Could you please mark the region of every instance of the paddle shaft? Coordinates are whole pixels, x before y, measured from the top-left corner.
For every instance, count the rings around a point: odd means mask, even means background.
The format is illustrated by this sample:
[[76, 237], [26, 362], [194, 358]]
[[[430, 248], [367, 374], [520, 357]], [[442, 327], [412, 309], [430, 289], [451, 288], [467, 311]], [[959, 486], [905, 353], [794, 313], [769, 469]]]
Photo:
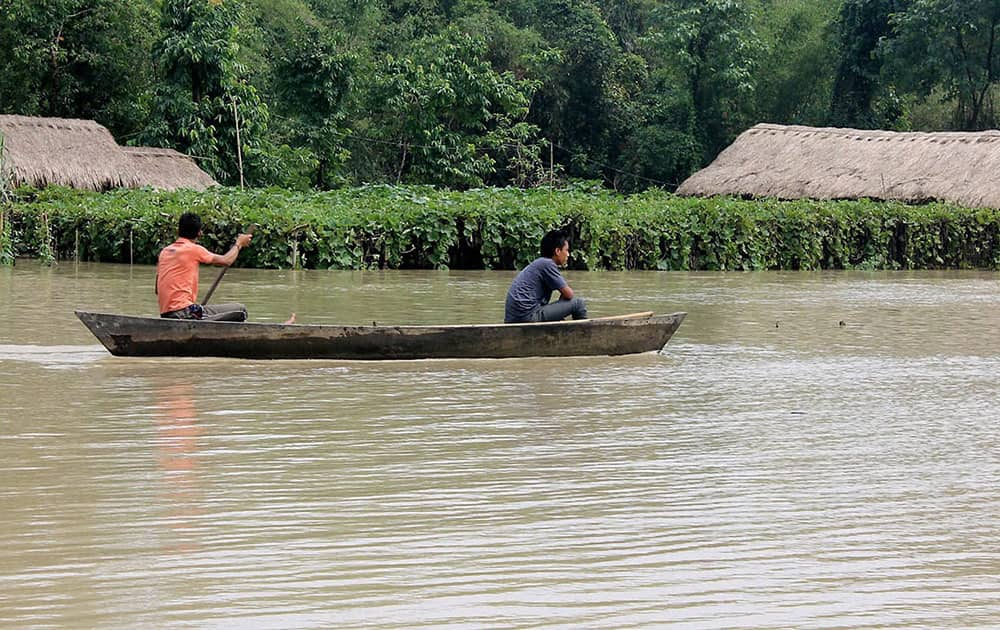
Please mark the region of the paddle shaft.
[[222, 279], [225, 273], [229, 266], [223, 267], [206, 294], [204, 298], [201, 302], [202, 305], [207, 304], [212, 295]]
[[[224, 266], [210, 287], [201, 303], [202, 305], [207, 304], [218, 286], [229, 267], [230, 266]], [[256, 224], [251, 224], [244, 233], [253, 235], [256, 225]]]

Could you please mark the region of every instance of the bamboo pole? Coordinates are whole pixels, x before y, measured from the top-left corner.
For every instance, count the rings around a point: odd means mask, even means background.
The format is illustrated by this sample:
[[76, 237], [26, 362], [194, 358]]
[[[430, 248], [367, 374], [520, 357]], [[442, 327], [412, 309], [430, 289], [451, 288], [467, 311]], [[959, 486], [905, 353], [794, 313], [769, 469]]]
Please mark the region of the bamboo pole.
[[236, 146], [241, 190], [244, 190], [244, 174], [242, 157], [241, 140], [238, 112], [235, 97], [233, 97], [232, 101], [236, 135]]
[[[550, 167], [549, 171], [550, 177], [550, 182], [548, 192], [548, 199], [551, 204], [553, 194], [554, 186], [554, 143], [550, 138], [550, 156], [549, 154], [550, 162]], [[542, 168], [544, 169], [544, 164]]]

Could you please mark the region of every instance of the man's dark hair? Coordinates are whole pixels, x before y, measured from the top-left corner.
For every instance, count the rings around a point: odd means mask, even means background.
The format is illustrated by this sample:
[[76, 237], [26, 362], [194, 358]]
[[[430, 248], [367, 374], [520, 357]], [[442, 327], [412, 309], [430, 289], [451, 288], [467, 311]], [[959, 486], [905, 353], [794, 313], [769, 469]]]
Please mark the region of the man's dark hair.
[[563, 247], [569, 240], [568, 236], [561, 230], [551, 230], [542, 237], [540, 251], [542, 257], [552, 257], [556, 249]]
[[181, 238], [196, 239], [201, 231], [202, 223], [200, 217], [196, 213], [188, 212], [181, 215], [178, 226], [178, 233]]

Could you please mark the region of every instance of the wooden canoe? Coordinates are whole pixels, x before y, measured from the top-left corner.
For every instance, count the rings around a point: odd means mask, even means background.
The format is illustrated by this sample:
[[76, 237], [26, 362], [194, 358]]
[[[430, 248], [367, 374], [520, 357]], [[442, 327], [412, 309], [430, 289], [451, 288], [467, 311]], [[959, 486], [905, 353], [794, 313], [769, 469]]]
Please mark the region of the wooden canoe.
[[502, 358], [544, 356], [620, 355], [661, 350], [684, 319], [685, 313], [658, 315], [647, 313], [575, 321], [517, 324], [444, 325], [399, 326], [317, 325], [219, 322], [169, 319], [77, 311], [76, 315], [114, 356], [147, 356], [226, 357], [250, 359], [316, 359], [383, 360], [444, 358]]

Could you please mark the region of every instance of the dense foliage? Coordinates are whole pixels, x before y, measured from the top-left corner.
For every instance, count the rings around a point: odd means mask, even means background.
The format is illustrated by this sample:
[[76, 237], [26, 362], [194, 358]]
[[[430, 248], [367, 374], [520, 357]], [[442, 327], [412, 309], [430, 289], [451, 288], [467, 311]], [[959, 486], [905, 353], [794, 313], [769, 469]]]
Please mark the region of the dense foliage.
[[459, 189], [487, 186], [535, 186], [591, 178], [622, 192], [676, 185], [756, 122], [918, 129], [981, 129], [996, 126], [1000, 60], [998, 4], [992, 0], [534, 0], [87, 0], [0, 0], [0, 113], [97, 119], [122, 142], [170, 146], [193, 155], [223, 183], [323, 190], [374, 183], [439, 185]]
[[1000, 211], [967, 209], [941, 204], [910, 206], [898, 203], [796, 201], [792, 202], [681, 198], [658, 190], [627, 196], [591, 190], [480, 189], [458, 192], [430, 188], [378, 186], [317, 193], [301, 193], [278, 190], [219, 189], [204, 193], [158, 193], [145, 190], [119, 191], [102, 194], [51, 188], [41, 191], [19, 189], [7, 211], [17, 255], [109, 262], [153, 263], [160, 248], [174, 239], [178, 215], [190, 209], [199, 212], [207, 222], [203, 244], [218, 252], [228, 248], [244, 225], [259, 223], [252, 246], [241, 254], [238, 265], [267, 268], [515, 268], [535, 259], [540, 238], [548, 228], [565, 228], [573, 236], [572, 268], [587, 269], [696, 270], [982, 268], [1000, 268]]

